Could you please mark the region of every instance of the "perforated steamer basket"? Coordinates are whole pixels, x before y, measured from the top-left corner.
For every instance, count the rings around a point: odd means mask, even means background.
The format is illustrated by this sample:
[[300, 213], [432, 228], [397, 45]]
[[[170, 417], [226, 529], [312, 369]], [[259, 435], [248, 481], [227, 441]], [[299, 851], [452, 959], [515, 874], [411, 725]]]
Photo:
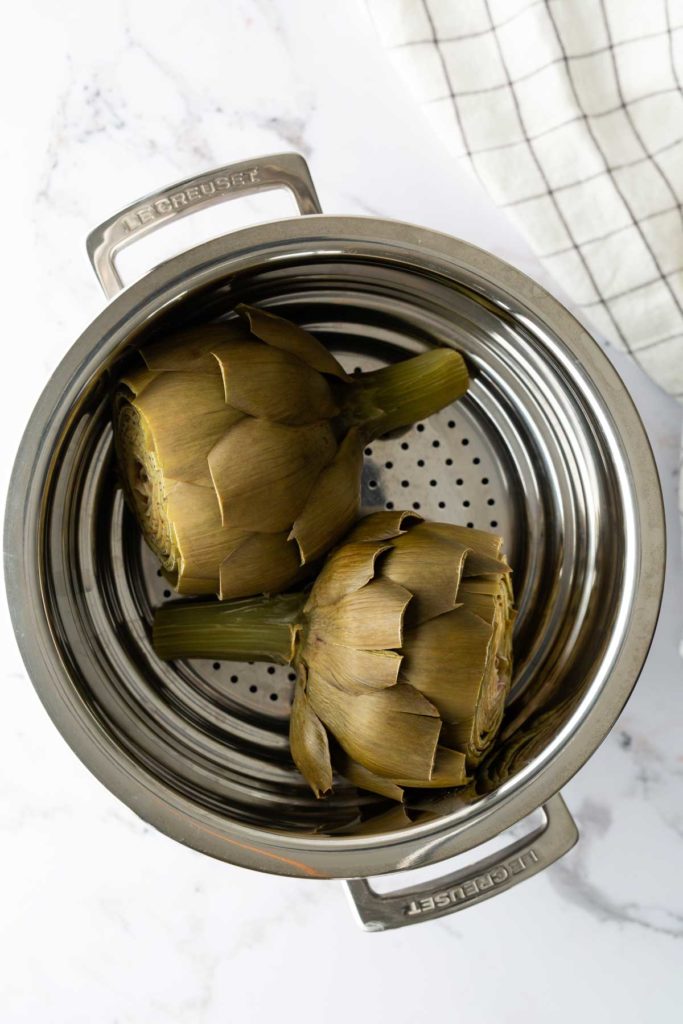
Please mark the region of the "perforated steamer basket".
[[[346, 879], [363, 925], [373, 931], [436, 917], [492, 896], [545, 867], [572, 846], [578, 834], [558, 791], [601, 743], [627, 700], [646, 656], [658, 614], [664, 566], [664, 526], [658, 479], [646, 435], [623, 384], [596, 344], [560, 304], [520, 272], [462, 241], [417, 227], [379, 219], [323, 216], [304, 160], [288, 154], [219, 169], [139, 201], [92, 233], [87, 246], [110, 303], [66, 355], [40, 398], [22, 440], [11, 483], [6, 516], [6, 575], [14, 626], [30, 677], [57, 727], [90, 770], [141, 817], [182, 843], [237, 865], [290, 876]], [[466, 397], [430, 420], [367, 448], [362, 493], [366, 508], [409, 508], [431, 518], [493, 529], [505, 537], [520, 606], [515, 641], [517, 667], [498, 752], [483, 774], [477, 792], [434, 794], [417, 824], [392, 831], [378, 819], [388, 806], [338, 780], [333, 798], [317, 802], [289, 759], [287, 736], [293, 677], [285, 668], [193, 661], [165, 665], [154, 656], [150, 643], [151, 609], [170, 595], [123, 502], [112, 464], [110, 391], [135, 346], [167, 326], [220, 317], [240, 301], [255, 303], [302, 323], [335, 352], [347, 369], [370, 369], [438, 344], [455, 346], [466, 356], [473, 382]], [[291, 189], [304, 216], [236, 231], [173, 258], [118, 295], [121, 285], [112, 260], [122, 246], [171, 219], [234, 196], [277, 187]], [[542, 806], [545, 823], [523, 839], [449, 877], [380, 895], [365, 880], [372, 875], [428, 865], [478, 846]]]

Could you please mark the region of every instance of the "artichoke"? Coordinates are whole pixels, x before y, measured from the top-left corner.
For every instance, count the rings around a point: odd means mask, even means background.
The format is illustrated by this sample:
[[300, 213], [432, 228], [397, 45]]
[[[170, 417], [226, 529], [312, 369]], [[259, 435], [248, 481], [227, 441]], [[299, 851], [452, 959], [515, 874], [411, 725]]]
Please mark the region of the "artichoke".
[[302, 569], [326, 553], [352, 525], [358, 516], [363, 449], [369, 440], [431, 414], [466, 392], [468, 377], [462, 357], [450, 348], [439, 348], [371, 373], [349, 377], [331, 353], [308, 332], [288, 321], [253, 307], [237, 306], [239, 319], [185, 330], [141, 348], [142, 364], [123, 377], [114, 399], [114, 440], [124, 491], [148, 543], [159, 558], [165, 576], [180, 594], [216, 594], [223, 599], [284, 590], [300, 577]]
[[231, 603], [172, 604], [157, 610], [153, 628], [153, 645], [161, 658], [201, 657], [280, 661], [296, 666], [297, 679], [290, 723], [290, 743], [293, 759], [318, 797], [331, 791], [333, 767], [358, 787], [401, 801], [404, 789], [463, 786], [493, 742], [501, 722], [512, 669], [511, 633], [514, 614], [509, 565], [502, 553], [502, 539], [489, 533], [448, 524], [425, 522], [411, 512], [382, 512], [365, 517], [327, 560], [308, 595], [295, 594]]

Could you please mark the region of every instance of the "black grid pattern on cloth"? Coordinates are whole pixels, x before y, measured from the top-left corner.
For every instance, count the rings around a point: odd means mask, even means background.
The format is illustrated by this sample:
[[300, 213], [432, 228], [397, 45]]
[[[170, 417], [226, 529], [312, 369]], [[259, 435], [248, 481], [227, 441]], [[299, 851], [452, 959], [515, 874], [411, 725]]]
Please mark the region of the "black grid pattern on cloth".
[[[457, 32], [458, 3], [449, 8], [437, 0], [416, 0], [410, 9], [410, 28], [415, 38], [399, 38], [392, 45], [399, 51], [413, 47], [416, 56], [406, 58], [431, 68], [431, 77], [424, 75], [427, 94], [422, 101], [425, 107], [447, 102], [457, 125], [460, 149], [486, 188], [496, 185], [499, 161], [477, 165], [485, 154], [516, 150], [513, 160], [520, 161], [513, 186], [497, 187], [499, 206], [514, 213], [523, 231], [527, 229], [540, 260], [558, 259], [553, 268], [562, 280], [567, 258], [584, 277], [583, 300], [577, 303], [588, 311], [601, 309], [604, 334], [611, 335], [633, 356], [681, 338], [683, 329], [670, 332], [683, 319], [683, 264], [676, 244], [671, 252], [661, 238], [674, 232], [678, 216], [683, 229], [681, 184], [677, 175], [678, 146], [683, 154], [683, 117], [675, 138], [660, 137], [649, 130], [649, 113], [683, 98], [673, 33], [683, 29], [672, 17], [669, 0], [639, 35], [616, 0], [594, 0], [589, 21], [579, 31], [567, 29], [567, 9], [552, 0], [536, 0], [509, 13], [494, 0], [480, 0], [472, 31]], [[586, 139], [587, 152], [574, 166], [585, 173], [570, 173], [546, 166], [553, 133], [578, 124], [578, 139]], [[630, 82], [628, 94], [622, 80], [621, 59], [630, 71], [642, 51], [635, 49], [645, 43], [659, 54], [659, 39], [666, 43], [671, 71]], [[530, 105], [534, 78], [555, 67], [537, 88], [551, 82], [563, 97], [557, 122], [549, 106], [537, 117]], [[464, 73], [456, 62], [459, 46], [475, 39], [475, 52], [492, 52], [496, 71], [491, 74]], [[633, 294], [635, 302], [645, 289], [661, 286], [647, 296], [658, 303], [660, 322], [651, 330], [642, 321], [634, 327], [625, 301]], [[507, 26], [523, 33], [529, 26], [544, 33], [547, 49], [530, 49], [531, 59], [523, 60], [510, 48], [510, 28], [506, 29], [506, 41], [498, 33]], [[498, 141], [494, 130], [479, 131], [476, 119], [480, 109], [488, 116], [487, 97], [505, 93], [505, 122]], [[600, 196], [607, 196], [603, 216], [590, 223], [592, 192], [587, 193], [589, 206], [580, 224], [575, 211], [585, 201], [579, 186], [596, 187]], [[601, 242], [617, 252], [622, 231], [625, 245], [635, 246], [631, 267], [605, 264]], [[586, 83], [601, 75], [610, 81], [595, 103], [585, 104]], [[627, 136], [623, 145], [610, 140], [623, 122]], [[654, 180], [654, 193], [643, 199], [641, 180]], [[542, 221], [546, 209], [552, 220], [534, 235], [533, 220]], [[535, 11], [531, 21], [519, 28], [513, 23]], [[558, 142], [567, 146], [572, 136], [558, 136]], [[541, 139], [545, 140], [545, 152], [536, 149]]]
[[639, 346], [635, 350], [637, 354], [650, 350], [663, 344], [676, 339], [680, 336], [676, 333], [655, 340]]
[[[580, 113], [546, 129], [529, 136], [529, 141], [533, 142], [565, 127], [583, 120], [586, 114]], [[665, 95], [678, 94], [680, 91], [678, 87], [671, 87], [651, 91], [628, 102], [631, 107], [645, 101]], [[519, 145], [519, 141], [497, 144], [486, 147], [478, 147], [471, 151], [474, 155], [513, 147]], [[590, 115], [592, 120], [599, 120], [622, 110], [622, 104], [620, 103], [596, 114]], [[430, 99], [425, 102], [427, 106], [448, 100], [454, 100], [454, 93], [450, 92], [441, 96]], [[467, 95], [472, 96], [489, 91], [507, 91], [508, 87], [506, 83], [502, 86], [496, 86], [494, 90], [472, 90], [466, 93], [458, 93], [459, 96]], [[537, 69], [529, 78], [539, 74], [556, 63], [562, 64], [563, 60], [546, 64], [541, 68]], [[547, 0], [541, 0], [544, 4]]]
[[[590, 124], [590, 120], [586, 116], [585, 121], [591, 136], [601, 152], [612, 181], [627, 209], [633, 224], [656, 266], [658, 273], [679, 311], [683, 317], [683, 307], [662, 268], [656, 253], [649, 241], [624, 192], [611, 169], [598, 140]], [[641, 135], [634, 122], [625, 100], [620, 80], [619, 71], [614, 52], [614, 45], [604, 0], [599, 0], [602, 15], [609, 42], [609, 51], [615, 75], [620, 102], [633, 131], [646, 155], [650, 156]], [[655, 160], [651, 159], [651, 164], [663, 178], [676, 205], [680, 212], [680, 204], [677, 203], [675, 191], [666, 177], [662, 173]], [[546, 6], [559, 42], [560, 38], [549, 2]], [[570, 69], [568, 73], [572, 89], [576, 91]], [[617, 296], [612, 295], [604, 297], [606, 303]]]
[[[581, 118], [603, 159], [604, 167], [628, 212], [632, 226], [637, 230], [639, 236], [653, 260], [657, 269], [657, 277], [641, 283], [635, 287], [608, 294], [602, 294], [601, 300], [618, 332], [620, 338], [628, 350], [633, 354], [633, 350], [624, 333], [619, 327], [609, 304], [615, 299], [631, 292], [655, 283], [661, 279], [682, 316], [683, 307], [662, 268], [655, 252], [641, 226], [623, 189], [619, 183], [587, 115], [582, 113]], [[604, 0], [599, 0], [602, 14], [610, 44], [608, 48], [616, 75], [620, 104], [635, 131], [633, 120], [625, 102], [619, 79], [613, 44], [605, 7]], [[568, 81], [576, 103], [580, 108], [580, 102], [569, 61], [565, 58]], [[546, 7], [558, 44], [562, 49], [562, 42], [550, 3], [546, 2]], [[574, 249], [583, 256], [582, 247], [577, 244], [568, 229]], [[647, 157], [649, 156], [639, 133], [635, 133]], [[600, 291], [592, 274], [590, 279], [599, 295]], [[582, 244], [586, 245], [600, 239], [596, 237]], [[675, 202], [676, 197], [669, 183], [667, 183]], [[623, 230], [629, 225], [621, 225], [618, 230]], [[550, 187], [546, 180], [550, 192]]]
[[460, 113], [454, 90], [452, 85], [450, 73], [442, 49], [442, 45], [437, 33], [435, 24], [430, 11], [427, 0], [420, 0], [423, 6], [426, 17], [429, 24], [432, 35], [432, 40], [434, 44], [449, 92], [447, 97], [452, 101], [453, 107], [462, 139], [465, 146], [468, 157], [472, 155], [471, 151], [468, 146], [463, 122]]
[[[506, 59], [492, 18], [489, 1], [485, 0], [485, 5], [491, 26], [494, 31], [496, 46], [503, 66], [504, 72], [513, 100], [517, 117], [527, 146], [546, 188], [548, 196], [551, 200], [561, 222], [572, 242], [573, 247], [578, 254], [588, 278], [596, 292], [600, 291], [592, 271], [581, 250], [577, 245], [573, 237], [571, 227], [557, 201], [542, 163], [536, 154], [530, 140], [514, 83], [511, 77]], [[624, 346], [628, 349], [629, 345], [622, 331], [610, 310], [605, 306], [615, 332]], [[429, 1], [423, 0], [425, 4]]]
[[[610, 44], [605, 46], [589, 50], [579, 55], [570, 56], [564, 53], [558, 57], [548, 61], [539, 68], [515, 76], [513, 84], [519, 84], [532, 78], [551, 67], [568, 63], [576, 63], [599, 55], [613, 53], [614, 45]], [[500, 84], [470, 89], [457, 90], [460, 97], [473, 96], [505, 91], [508, 87], [508, 82]], [[429, 40], [425, 40], [421, 45], [430, 45], [435, 42], [442, 46], [451, 41], [463, 41], [498, 30], [498, 26], [492, 25], [484, 32], [452, 40], [435, 37]], [[660, 32], [647, 33], [640, 37], [637, 42], [660, 37]], [[450, 93], [441, 97], [437, 97], [429, 102], [436, 102], [450, 97]], [[659, 94], [658, 90], [640, 98], [646, 99]], [[611, 112], [623, 108], [623, 99]], [[620, 45], [626, 46], [635, 41], [627, 41]], [[547, 5], [547, 0], [542, 0], [543, 5]]]
[[[644, 155], [624, 162], [611, 164], [610, 171], [617, 171], [633, 167], [646, 162], [652, 157], [662, 154], [683, 143], [683, 134], [674, 140], [654, 150], [648, 155]], [[553, 191], [557, 193], [573, 188], [577, 185], [586, 184], [603, 176], [607, 173], [607, 169], [602, 168], [594, 173], [559, 186], [554, 186]], [[537, 199], [545, 198], [547, 194], [545, 190], [500, 204], [502, 208], [509, 209]], [[676, 201], [672, 205], [643, 216], [639, 220], [644, 221], [670, 211], [682, 208], [681, 204]], [[614, 233], [610, 231], [593, 239], [595, 241], [604, 239]], [[567, 250], [558, 250], [548, 255], [553, 255]], [[572, 120], [581, 121], [582, 116]], [[623, 228], [615, 228], [615, 233]], [[473, 152], [473, 158], [478, 154]]]
[[[440, 42], [445, 43], [456, 42], [487, 35], [490, 31], [490, 26], [478, 31], [473, 31], [461, 34], [445, 36], [440, 37]], [[515, 21], [521, 14], [545, 3], [545, 0], [535, 0], [522, 11], [515, 12], [514, 14], [496, 23], [496, 27], [500, 28]], [[396, 49], [428, 44], [434, 42], [434, 36], [428, 39], [408, 40], [397, 45]], [[435, 28], [431, 14], [427, 11], [427, 17], [433, 32]]]
[[[625, 100], [618, 63], [616, 59], [614, 43], [612, 37], [609, 18], [604, 0], [600, 0], [600, 7], [609, 41], [609, 51], [620, 101], [630, 126], [643, 150], [645, 156], [651, 158], [653, 167], [657, 172], [667, 188], [676, 207], [681, 211], [681, 204], [677, 199], [675, 190], [667, 175], [662, 169], [656, 159], [657, 154], [649, 150]], [[676, 69], [673, 48], [673, 40], [670, 26], [667, 30], [669, 45], [668, 50], [671, 63], [673, 77], [678, 83], [677, 88], [680, 90]], [[668, 11], [668, 0], [664, 0], [664, 5], [668, 26], [670, 22]], [[639, 41], [648, 37], [640, 36]], [[656, 37], [662, 33], [654, 33]]]
[[637, 285], [612, 292], [600, 299], [581, 304], [587, 308], [602, 302], [611, 301], [631, 294], [635, 294], [642, 289], [649, 287], [661, 281], [683, 272], [683, 265], [681, 265], [666, 274], [660, 273], [655, 277], [649, 279], [638, 283]]
[[668, 38], [669, 51], [669, 55], [673, 72], [674, 78], [680, 91], [683, 93], [683, 81], [679, 75], [676, 63], [675, 56], [673, 38], [673, 28], [671, 20], [670, 7], [669, 0], [664, 0], [664, 9], [666, 24], [666, 30]]

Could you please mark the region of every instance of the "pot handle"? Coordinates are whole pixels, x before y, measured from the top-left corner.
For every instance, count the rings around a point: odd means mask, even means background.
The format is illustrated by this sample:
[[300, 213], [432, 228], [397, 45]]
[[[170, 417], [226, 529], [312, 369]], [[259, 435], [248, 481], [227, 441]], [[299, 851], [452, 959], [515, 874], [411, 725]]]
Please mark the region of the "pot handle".
[[579, 837], [577, 827], [562, 797], [557, 793], [542, 807], [547, 820], [538, 829], [494, 854], [444, 877], [419, 885], [384, 894], [377, 893], [364, 878], [350, 879], [345, 882], [354, 910], [364, 930], [374, 932], [406, 926], [450, 914], [494, 896], [542, 870], [561, 857], [573, 847]]
[[302, 215], [322, 213], [321, 208], [306, 161], [297, 153], [282, 153], [229, 165], [183, 180], [140, 199], [108, 219], [90, 233], [86, 244], [89, 258], [102, 288], [109, 299], [125, 287], [115, 267], [115, 257], [119, 251], [141, 237], [161, 227], [166, 223], [197, 211], [238, 197], [279, 188], [290, 189]]

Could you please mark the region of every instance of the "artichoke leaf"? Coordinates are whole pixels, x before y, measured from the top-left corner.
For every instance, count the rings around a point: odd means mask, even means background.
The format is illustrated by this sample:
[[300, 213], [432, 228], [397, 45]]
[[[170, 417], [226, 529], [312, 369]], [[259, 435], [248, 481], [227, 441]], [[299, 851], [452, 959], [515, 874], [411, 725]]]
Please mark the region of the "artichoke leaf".
[[425, 524], [419, 524], [409, 532], [395, 539], [391, 551], [384, 560], [382, 566], [382, 575], [409, 590], [414, 595], [406, 615], [406, 626], [412, 626], [452, 610], [456, 607], [461, 576], [469, 549], [457, 541], [449, 541], [420, 532]]
[[463, 580], [458, 594], [459, 600], [463, 607], [484, 619], [487, 623], [493, 623], [495, 617], [506, 603], [503, 587], [499, 576], [481, 576], [479, 577], [469, 577]]
[[181, 371], [199, 374], [214, 374], [216, 370], [215, 359], [211, 353], [214, 347], [239, 339], [249, 339], [249, 333], [242, 324], [219, 323], [203, 325], [197, 328], [189, 328], [160, 339], [142, 347], [140, 353], [149, 370], [169, 372]]
[[274, 347], [288, 352], [321, 373], [332, 375], [344, 381], [350, 381], [349, 377], [335, 358], [315, 337], [295, 323], [247, 304], [236, 305], [236, 311], [248, 324], [252, 333], [262, 341]]
[[430, 779], [442, 724], [435, 707], [412, 687], [401, 683], [388, 689], [373, 691], [366, 695], [349, 697], [321, 676], [310, 672], [308, 682], [308, 693], [312, 706], [318, 716], [349, 756], [380, 776], [395, 778], [402, 774], [410, 777]]
[[445, 722], [471, 721], [475, 712], [489, 657], [493, 633], [491, 625], [462, 607], [423, 623], [415, 629], [406, 630], [403, 646], [404, 659], [400, 677], [422, 692], [438, 709]]
[[365, 587], [346, 595], [335, 604], [313, 609], [310, 615], [310, 633], [312, 637], [323, 636], [327, 642], [361, 650], [371, 650], [398, 648], [402, 643], [404, 613], [412, 595], [404, 588], [388, 580], [372, 580]]
[[390, 540], [404, 533], [411, 525], [422, 522], [422, 517], [415, 512], [401, 511], [379, 511], [364, 517], [356, 526], [347, 539], [350, 542], [379, 541]]
[[509, 574], [511, 571], [509, 564], [504, 560], [491, 557], [471, 549], [463, 569], [463, 577], [477, 577], [483, 575], [497, 575], [498, 577]]
[[173, 574], [170, 578], [166, 576], [172, 586], [176, 587], [177, 591], [180, 595], [191, 596], [207, 596], [216, 595], [218, 588], [216, 577], [211, 578], [193, 577], [185, 571], [176, 578]]
[[298, 543], [302, 565], [323, 555], [331, 544], [345, 534], [357, 517], [360, 505], [360, 482], [363, 458], [361, 442], [357, 430], [351, 429], [343, 441], [334, 459], [322, 472], [293, 524], [290, 536]]
[[466, 764], [466, 758], [465, 753], [440, 745], [437, 746], [433, 770], [428, 780], [401, 777], [394, 780], [397, 785], [404, 788], [445, 788], [465, 785], [469, 779]]
[[324, 796], [332, 790], [332, 771], [327, 732], [312, 708], [304, 687], [303, 680], [300, 676], [296, 686], [290, 721], [290, 745], [292, 757], [297, 767], [307, 781], [318, 799]]
[[345, 778], [356, 787], [385, 797], [396, 801], [400, 803], [403, 798], [403, 790], [390, 779], [379, 776], [348, 756], [343, 750], [335, 751], [335, 769]]
[[300, 426], [291, 426], [260, 419], [246, 418], [239, 421], [209, 452], [208, 463], [225, 525], [234, 528], [264, 532], [280, 532], [288, 528], [296, 518], [324, 467], [333, 460], [336, 450], [336, 443], [329, 423]]
[[379, 555], [390, 549], [391, 545], [380, 543], [358, 543], [348, 542], [340, 549], [329, 556], [316, 581], [304, 610], [307, 612], [315, 608], [335, 603], [347, 594], [358, 590], [369, 582], [375, 576], [375, 563]]
[[243, 534], [221, 561], [219, 569], [219, 596], [222, 601], [241, 596], [247, 593], [276, 593], [284, 589], [295, 580], [299, 569], [298, 547], [287, 539], [287, 531], [269, 534]]
[[228, 405], [246, 414], [288, 424], [307, 424], [330, 418], [338, 414], [339, 410], [326, 379], [308, 365], [286, 352], [252, 340], [245, 340], [217, 346], [211, 350], [219, 365], [223, 380], [225, 400]]
[[158, 373], [142, 368], [132, 368], [120, 379], [120, 383], [126, 387], [136, 396], [141, 394], [144, 389], [158, 377]]
[[488, 532], [454, 524], [436, 523], [431, 521], [424, 523], [424, 531], [438, 536], [445, 537], [450, 540], [456, 540], [468, 547], [474, 552], [496, 560], [500, 559], [503, 543], [502, 537]]
[[308, 643], [307, 648], [307, 662], [312, 671], [320, 674], [340, 689], [349, 693], [362, 694], [375, 689], [381, 689], [394, 686], [397, 682], [403, 656], [395, 651], [385, 650], [361, 650], [332, 643]]
[[159, 465], [165, 477], [190, 483], [200, 483], [210, 486], [211, 482], [206, 454], [212, 447], [243, 415], [225, 405], [221, 377], [217, 370], [211, 375], [202, 375], [180, 372], [169, 374], [160, 373], [131, 402], [144, 419], [155, 449]]

